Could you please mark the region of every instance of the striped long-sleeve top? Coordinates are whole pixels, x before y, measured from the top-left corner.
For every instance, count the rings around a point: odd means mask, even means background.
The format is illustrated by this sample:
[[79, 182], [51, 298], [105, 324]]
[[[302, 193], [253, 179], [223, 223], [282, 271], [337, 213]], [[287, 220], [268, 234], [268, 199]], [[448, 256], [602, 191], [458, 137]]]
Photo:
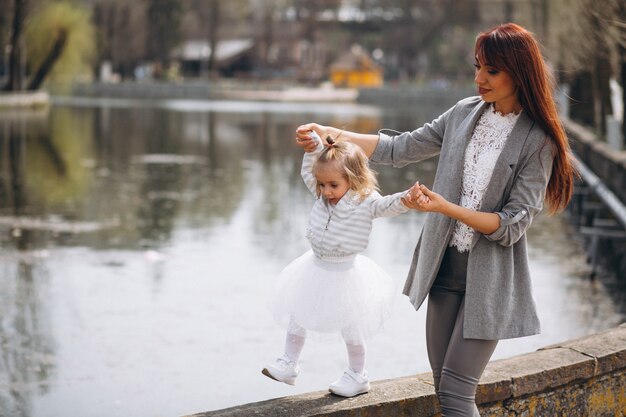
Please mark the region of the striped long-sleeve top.
[[[383, 197], [375, 190], [362, 200], [358, 193], [349, 189], [344, 196], [334, 206], [321, 196], [316, 198], [309, 219], [306, 236], [316, 257], [327, 261], [340, 260], [351, 257], [366, 249], [372, 227], [373, 219], [380, 217], [390, 217], [409, 211], [400, 200], [408, 191], [404, 191]], [[304, 154], [301, 173], [303, 180], [311, 192], [316, 195], [317, 181], [312, 170], [314, 162], [323, 149], [323, 144], [319, 140], [317, 150]]]

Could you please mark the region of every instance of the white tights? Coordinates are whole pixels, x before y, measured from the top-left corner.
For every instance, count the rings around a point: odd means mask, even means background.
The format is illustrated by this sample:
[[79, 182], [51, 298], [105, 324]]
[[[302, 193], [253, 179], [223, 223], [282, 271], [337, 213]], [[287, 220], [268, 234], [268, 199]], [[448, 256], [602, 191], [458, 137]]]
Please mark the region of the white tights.
[[[345, 328], [341, 333], [346, 345], [349, 367], [356, 373], [360, 374], [365, 370], [366, 352], [366, 346], [365, 341], [360, 338], [356, 340], [352, 336], [354, 333], [353, 329]], [[302, 350], [306, 339], [306, 330], [296, 325], [292, 322], [286, 335], [285, 342], [285, 354], [291, 361], [298, 362]]]
[[285, 345], [285, 355], [289, 357], [290, 360], [294, 362], [298, 362], [300, 354], [304, 345], [305, 340], [307, 336], [302, 336], [292, 333], [287, 332], [286, 336]]
[[366, 346], [364, 342], [361, 342], [361, 344], [352, 344], [345, 340], [348, 356], [349, 366], [355, 373], [360, 374], [364, 371], [365, 366], [366, 352]]

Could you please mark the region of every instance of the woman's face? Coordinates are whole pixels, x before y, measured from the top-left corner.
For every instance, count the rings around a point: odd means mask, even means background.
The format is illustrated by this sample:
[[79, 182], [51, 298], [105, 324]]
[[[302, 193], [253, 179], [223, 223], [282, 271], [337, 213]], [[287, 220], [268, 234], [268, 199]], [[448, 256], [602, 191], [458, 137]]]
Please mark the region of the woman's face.
[[498, 69], [488, 64], [481, 63], [477, 58], [475, 64], [475, 82], [478, 87], [478, 92], [483, 100], [487, 102], [494, 103], [496, 110], [504, 114], [512, 112], [519, 112], [521, 109], [518, 99], [516, 86], [511, 76], [506, 72]]

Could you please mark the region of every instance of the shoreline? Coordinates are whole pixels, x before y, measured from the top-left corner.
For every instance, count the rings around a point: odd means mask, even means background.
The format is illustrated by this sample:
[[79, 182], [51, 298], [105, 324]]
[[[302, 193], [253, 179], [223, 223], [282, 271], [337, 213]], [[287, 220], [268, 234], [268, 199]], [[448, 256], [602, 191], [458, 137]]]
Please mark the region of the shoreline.
[[2, 92], [0, 94], [0, 111], [8, 109], [11, 110], [24, 108], [29, 109], [34, 109], [46, 107], [50, 104], [50, 94], [44, 90], [39, 90], [37, 91]]
[[290, 102], [348, 103], [381, 104], [429, 102], [441, 100], [445, 92], [448, 102], [450, 94], [456, 95], [459, 99], [476, 94], [474, 86], [401, 84], [389, 85], [378, 88], [336, 88], [326, 84], [314, 87], [305, 85], [264, 83], [235, 83], [200, 81], [188, 81], [184, 82], [134, 82], [104, 83], [98, 82], [73, 85], [69, 93], [59, 93], [58, 96], [101, 98], [152, 99], [232, 100], [243, 101]]

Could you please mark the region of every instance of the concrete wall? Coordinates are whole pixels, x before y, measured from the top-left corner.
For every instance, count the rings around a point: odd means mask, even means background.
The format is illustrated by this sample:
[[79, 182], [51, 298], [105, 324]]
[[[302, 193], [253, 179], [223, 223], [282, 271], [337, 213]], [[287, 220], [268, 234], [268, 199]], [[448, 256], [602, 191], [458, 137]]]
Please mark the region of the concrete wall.
[[[483, 417], [560, 416], [575, 417], [626, 416], [626, 324], [605, 332], [543, 348], [535, 352], [492, 362], [488, 365], [479, 385], [476, 399]], [[226, 409], [195, 414], [194, 417], [309, 417], [318, 416], [349, 417], [427, 417], [440, 415], [430, 372], [413, 376], [373, 382], [371, 391], [364, 395], [347, 399], [334, 396], [325, 391], [321, 391], [249, 404]]]

